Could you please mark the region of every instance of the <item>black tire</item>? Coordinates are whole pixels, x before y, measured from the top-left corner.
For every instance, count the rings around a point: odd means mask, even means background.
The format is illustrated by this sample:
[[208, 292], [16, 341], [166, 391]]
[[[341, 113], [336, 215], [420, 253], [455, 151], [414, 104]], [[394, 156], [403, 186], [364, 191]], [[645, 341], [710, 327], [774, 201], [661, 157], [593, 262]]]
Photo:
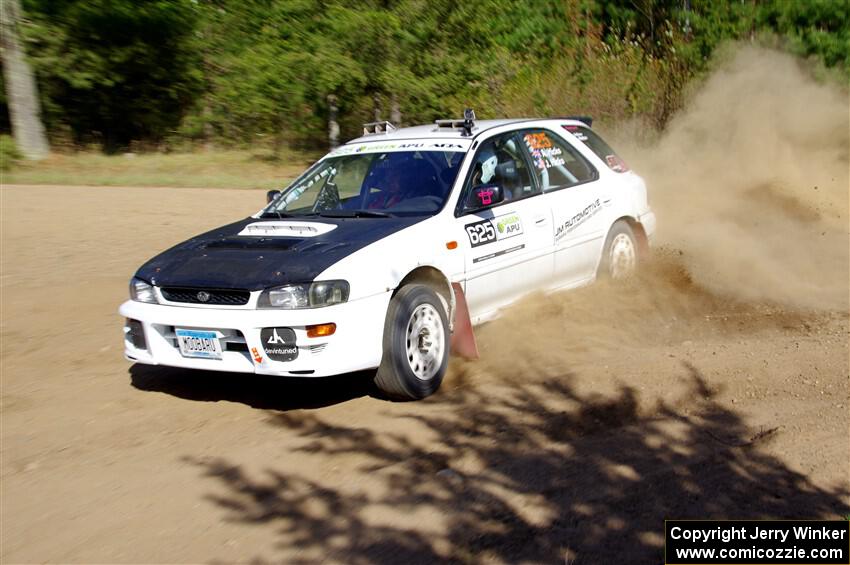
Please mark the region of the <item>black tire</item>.
[[[625, 220], [618, 220], [613, 225], [607, 236], [597, 272], [597, 279], [626, 280], [634, 275], [639, 266], [640, 256], [640, 251], [637, 238], [631, 226]], [[630, 265], [627, 256], [630, 248], [631, 260]]]
[[[438, 295], [430, 287], [419, 284], [410, 284], [401, 288], [392, 299], [388, 308], [383, 341], [383, 357], [374, 380], [378, 388], [391, 399], [412, 400], [424, 398], [437, 391], [446, 373], [449, 355], [449, 326], [445, 309]], [[409, 330], [415, 331], [409, 343]]]

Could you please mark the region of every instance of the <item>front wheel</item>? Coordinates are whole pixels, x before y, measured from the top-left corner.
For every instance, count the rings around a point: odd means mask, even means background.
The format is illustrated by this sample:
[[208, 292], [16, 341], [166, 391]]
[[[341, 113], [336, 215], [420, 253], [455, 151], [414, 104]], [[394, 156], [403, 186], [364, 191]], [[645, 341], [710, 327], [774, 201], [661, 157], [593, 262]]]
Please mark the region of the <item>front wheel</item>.
[[597, 274], [598, 278], [608, 278], [614, 280], [623, 280], [633, 276], [637, 269], [639, 257], [637, 239], [631, 226], [623, 220], [619, 220], [612, 226], [605, 243], [602, 256]]
[[436, 392], [444, 377], [448, 365], [449, 342], [447, 314], [438, 295], [428, 285], [412, 284], [401, 288], [392, 299], [388, 309], [383, 341], [383, 357], [374, 380], [379, 389], [392, 398], [412, 400], [424, 398]]

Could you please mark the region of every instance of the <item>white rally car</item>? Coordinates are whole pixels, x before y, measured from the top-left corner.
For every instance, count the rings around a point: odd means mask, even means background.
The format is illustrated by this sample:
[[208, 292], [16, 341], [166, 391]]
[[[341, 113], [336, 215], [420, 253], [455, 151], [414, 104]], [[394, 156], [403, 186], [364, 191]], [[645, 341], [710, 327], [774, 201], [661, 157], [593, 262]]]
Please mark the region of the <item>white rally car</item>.
[[396, 129], [387, 123], [366, 124], [364, 135], [329, 153], [281, 192], [271, 191], [268, 206], [253, 216], [194, 237], [158, 255], [141, 267], [130, 283], [131, 299], [123, 304], [125, 357], [134, 362], [189, 368], [289, 376], [326, 376], [377, 367], [375, 382], [389, 397], [422, 398], [436, 391], [445, 375], [450, 347], [461, 354], [476, 355], [472, 328], [531, 291], [564, 289], [587, 284], [599, 276], [621, 277], [629, 274], [646, 251], [656, 223], [648, 204], [645, 184], [590, 127], [587, 118], [476, 121], [468, 110], [463, 120], [441, 120], [432, 125]]

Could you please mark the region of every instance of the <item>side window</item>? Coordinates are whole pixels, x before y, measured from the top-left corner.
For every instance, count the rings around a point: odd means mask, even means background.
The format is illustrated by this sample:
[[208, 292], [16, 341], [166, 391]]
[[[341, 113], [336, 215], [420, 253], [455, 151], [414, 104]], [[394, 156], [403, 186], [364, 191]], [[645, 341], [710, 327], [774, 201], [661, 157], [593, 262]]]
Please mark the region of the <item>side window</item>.
[[540, 185], [545, 191], [564, 188], [596, 179], [598, 174], [591, 164], [566, 142], [553, 133], [542, 130], [524, 130], [521, 134], [524, 145], [530, 155]]
[[515, 132], [510, 132], [487, 140], [481, 144], [476, 154], [461, 196], [459, 210], [463, 209], [467, 196], [473, 188], [483, 186], [497, 186], [501, 187], [505, 202], [521, 199], [539, 193], [539, 187], [533, 180], [520, 141]]
[[584, 126], [572, 125], [564, 125], [563, 128], [570, 133], [577, 139], [589, 147], [600, 159], [604, 161], [609, 168], [616, 172], [627, 172], [630, 170], [628, 166], [602, 138], [590, 129]]

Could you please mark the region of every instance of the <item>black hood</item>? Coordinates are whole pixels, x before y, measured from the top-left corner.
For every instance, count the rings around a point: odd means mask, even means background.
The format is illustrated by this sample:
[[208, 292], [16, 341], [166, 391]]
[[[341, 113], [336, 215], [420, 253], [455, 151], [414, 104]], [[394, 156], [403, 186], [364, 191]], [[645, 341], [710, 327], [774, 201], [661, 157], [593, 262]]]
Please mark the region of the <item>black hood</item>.
[[[323, 271], [343, 258], [368, 245], [427, 218], [419, 217], [361, 218], [333, 218], [317, 217], [303, 218], [305, 222], [337, 225], [335, 229], [317, 236], [305, 237], [257, 236], [237, 236], [249, 224], [257, 224], [266, 221], [250, 218], [221, 227], [192, 238], [152, 258], [137, 271], [135, 276], [159, 286], [256, 290], [289, 283], [311, 282]], [[298, 223], [299, 219], [285, 218], [285, 223]]]

